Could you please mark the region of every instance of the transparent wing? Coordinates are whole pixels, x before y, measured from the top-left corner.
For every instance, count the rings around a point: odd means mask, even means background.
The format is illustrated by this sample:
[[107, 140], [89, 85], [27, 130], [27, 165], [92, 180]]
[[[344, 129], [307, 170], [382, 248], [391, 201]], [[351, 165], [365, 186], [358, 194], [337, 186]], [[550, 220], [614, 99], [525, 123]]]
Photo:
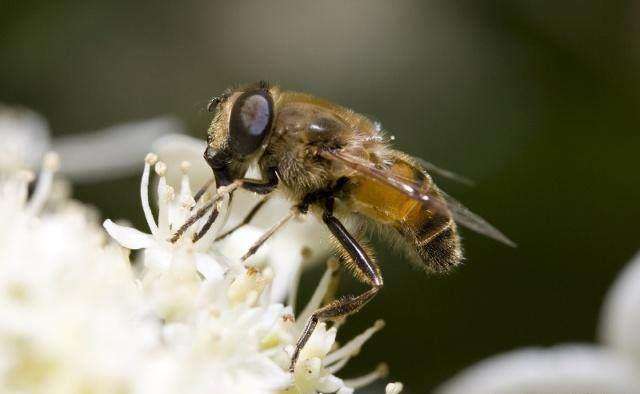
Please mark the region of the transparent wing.
[[378, 181], [388, 185], [405, 194], [409, 197], [423, 202], [428, 201], [432, 198], [427, 194], [428, 192], [423, 185], [415, 181], [376, 167], [374, 163], [368, 161], [344, 152], [336, 151], [323, 151], [319, 154], [330, 160], [337, 160], [346, 166], [354, 170], [367, 175]]
[[446, 169], [444, 169], [436, 165], [421, 158], [415, 157], [414, 156], [414, 160], [426, 170], [430, 173], [458, 182], [467, 186], [474, 186], [475, 182], [470, 179]]
[[364, 159], [339, 151], [322, 151], [321, 155], [330, 160], [336, 160], [348, 167], [392, 187], [410, 197], [420, 201], [431, 209], [444, 209], [450, 212], [455, 222], [471, 230], [512, 247], [517, 245], [500, 231], [481, 217], [471, 211], [462, 204], [441, 190], [438, 191], [441, 197], [433, 194], [425, 185], [386, 170], [379, 169], [375, 164]]
[[473, 231], [486, 236], [500, 242], [512, 247], [516, 247], [516, 244], [507, 237], [499, 230], [478, 215], [474, 213], [452, 197], [442, 191], [440, 191], [455, 222]]

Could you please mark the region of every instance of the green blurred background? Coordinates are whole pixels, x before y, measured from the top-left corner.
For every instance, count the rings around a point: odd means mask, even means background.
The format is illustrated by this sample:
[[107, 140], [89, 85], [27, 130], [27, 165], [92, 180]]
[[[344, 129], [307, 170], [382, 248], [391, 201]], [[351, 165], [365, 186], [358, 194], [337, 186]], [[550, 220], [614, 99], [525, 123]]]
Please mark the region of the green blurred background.
[[[379, 297], [346, 325], [341, 334], [348, 338], [382, 316], [388, 324], [340, 376], [352, 376], [368, 371], [378, 360], [390, 363], [392, 379], [404, 381], [407, 392], [425, 392], [472, 363], [493, 354], [522, 346], [594, 340], [602, 300], [615, 275], [639, 247], [637, 225], [640, 220], [640, 185], [638, 173], [640, 102], [640, 3], [627, 1], [389, 1], [385, 0], [301, 1], [197, 1], [167, 2], [108, 0], [0, 1], [0, 101], [28, 106], [45, 115], [55, 135], [90, 130], [124, 121], [171, 113], [185, 121], [193, 135], [203, 137], [210, 116], [202, 110], [208, 98], [234, 83], [268, 79], [290, 89], [308, 91], [373, 116], [396, 137], [397, 147], [478, 181], [473, 189], [442, 181], [448, 191], [503, 230], [520, 245], [515, 250], [465, 231], [467, 265], [447, 277], [427, 277], [377, 243], [387, 286]], [[136, 194], [138, 175], [126, 179], [76, 186], [75, 197], [98, 206], [106, 217], [128, 217], [143, 225]], [[361, 289], [344, 275], [343, 293]], [[321, 268], [304, 276], [312, 288]]]

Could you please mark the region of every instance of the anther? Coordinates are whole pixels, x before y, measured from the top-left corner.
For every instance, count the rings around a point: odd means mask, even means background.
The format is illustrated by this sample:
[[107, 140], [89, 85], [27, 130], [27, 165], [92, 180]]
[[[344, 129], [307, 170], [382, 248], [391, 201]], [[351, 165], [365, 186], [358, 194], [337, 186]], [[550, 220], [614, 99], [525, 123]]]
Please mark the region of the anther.
[[148, 153], [145, 158], [145, 163], [151, 166], [152, 165], [153, 165], [157, 162], [158, 158], [158, 157], [156, 154], [152, 153]]
[[155, 165], [154, 169], [157, 175], [160, 176], [164, 176], [166, 173], [167, 167], [165, 163], [161, 161], [158, 161]]

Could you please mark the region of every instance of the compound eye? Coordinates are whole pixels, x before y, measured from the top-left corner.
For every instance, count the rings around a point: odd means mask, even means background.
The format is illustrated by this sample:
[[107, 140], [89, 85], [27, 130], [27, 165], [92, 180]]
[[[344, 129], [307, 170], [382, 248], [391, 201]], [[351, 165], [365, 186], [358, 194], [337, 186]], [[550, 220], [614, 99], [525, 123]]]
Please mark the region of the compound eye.
[[234, 151], [242, 155], [248, 155], [256, 151], [261, 145], [271, 127], [273, 116], [273, 101], [268, 91], [264, 90], [244, 92], [234, 103], [230, 117], [230, 122], [229, 127], [231, 143], [233, 147]]

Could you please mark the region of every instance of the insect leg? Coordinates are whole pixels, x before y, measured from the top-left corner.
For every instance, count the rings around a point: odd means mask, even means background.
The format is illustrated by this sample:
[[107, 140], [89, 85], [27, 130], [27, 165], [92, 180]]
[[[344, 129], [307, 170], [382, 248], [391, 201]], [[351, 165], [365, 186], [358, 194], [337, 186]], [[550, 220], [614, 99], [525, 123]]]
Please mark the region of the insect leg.
[[267, 177], [266, 181], [253, 179], [244, 178], [239, 180], [242, 182], [241, 187], [244, 189], [255, 193], [264, 195], [269, 193], [277, 187], [278, 183], [278, 178], [276, 174], [275, 168], [269, 168], [266, 172]]
[[170, 243], [175, 243], [190, 227], [206, 214], [206, 212], [214, 206], [224, 195], [232, 195], [233, 191], [242, 185], [239, 181], [235, 181], [232, 183], [218, 188], [218, 193], [213, 198], [213, 199], [201, 207], [191, 216], [183, 224], [169, 239]]
[[214, 178], [211, 178], [198, 190], [194, 196], [194, 201], [197, 203], [204, 194], [209, 187], [213, 184], [214, 180]]
[[289, 370], [293, 372], [299, 355], [319, 322], [352, 314], [358, 311], [374, 297], [383, 286], [383, 280], [379, 268], [337, 218], [333, 216], [333, 198], [329, 196], [323, 216], [323, 220], [336, 239], [347, 252], [354, 262], [355, 269], [359, 271], [362, 277], [372, 288], [357, 296], [346, 296], [332, 302], [313, 313], [307, 322], [294, 350]]
[[189, 217], [185, 222], [169, 239], [170, 243], [175, 243], [188, 229], [192, 225], [206, 214], [208, 210], [214, 207], [215, 201], [211, 201], [197, 210], [196, 213]]
[[194, 243], [201, 239], [209, 230], [210, 228], [218, 217], [219, 213], [218, 207], [216, 206], [213, 210], [209, 216], [207, 220], [199, 231], [193, 235], [192, 243], [193, 242]]
[[255, 254], [260, 247], [278, 230], [288, 222], [292, 217], [296, 215], [298, 211], [298, 207], [293, 207], [286, 216], [281, 219], [263, 234], [249, 249], [241, 258], [241, 262], [245, 261], [254, 254]]
[[218, 241], [226, 237], [241, 227], [249, 223], [257, 213], [264, 205], [268, 200], [269, 196], [265, 196], [249, 211], [242, 221], [227, 231], [217, 237], [216, 237], [214, 241]]

